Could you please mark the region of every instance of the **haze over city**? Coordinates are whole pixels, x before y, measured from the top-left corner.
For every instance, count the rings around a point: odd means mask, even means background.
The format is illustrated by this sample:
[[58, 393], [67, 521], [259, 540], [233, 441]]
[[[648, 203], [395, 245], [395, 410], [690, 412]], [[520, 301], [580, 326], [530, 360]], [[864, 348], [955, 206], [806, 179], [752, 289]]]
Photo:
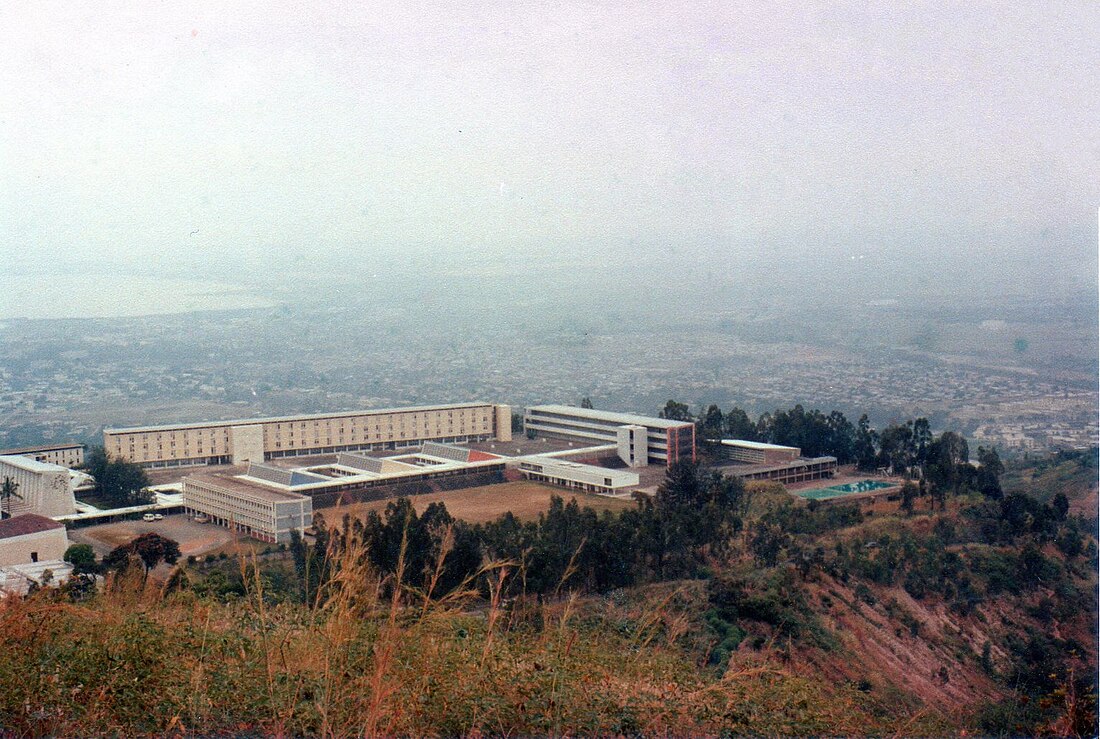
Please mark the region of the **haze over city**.
[[[335, 7], [253, 2], [226, 8], [77, 2], [11, 6], [4, 14], [1, 119], [4, 124], [1, 247], [15, 276], [58, 274], [206, 279], [256, 290], [416, 269], [444, 291], [462, 280], [500, 273], [517, 278], [536, 264], [543, 282], [571, 281], [571, 272], [598, 274], [599, 285], [670, 282], [685, 287], [710, 273], [720, 284], [780, 271], [812, 301], [816, 290], [952, 292], [960, 285], [989, 294], [1095, 290], [1099, 151], [1095, 134], [1100, 94], [1092, 76], [1100, 61], [1092, 35], [1100, 14], [1092, 3], [869, 7], [859, 3], [802, 3], [792, 6], [630, 4], [354, 4]], [[8, 294], [0, 316], [21, 315]]]

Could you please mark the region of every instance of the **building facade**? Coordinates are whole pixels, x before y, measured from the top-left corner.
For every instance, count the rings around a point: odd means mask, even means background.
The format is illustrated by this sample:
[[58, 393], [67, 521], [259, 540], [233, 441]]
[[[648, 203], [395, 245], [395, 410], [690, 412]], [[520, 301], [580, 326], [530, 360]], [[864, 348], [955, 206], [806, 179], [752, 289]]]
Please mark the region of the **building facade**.
[[64, 525], [49, 518], [35, 514], [25, 514], [0, 521], [0, 567], [46, 562], [61, 562], [69, 543]]
[[518, 468], [524, 478], [581, 491], [600, 494], [620, 493], [639, 484], [639, 477], [638, 473], [617, 469], [610, 469], [557, 458], [537, 456], [530, 456], [519, 459]]
[[85, 453], [85, 445], [76, 443], [47, 445], [0, 450], [0, 456], [10, 456], [14, 455], [23, 456], [42, 462], [59, 465], [69, 468], [77, 467], [83, 465]]
[[618, 455], [629, 466], [638, 467], [650, 464], [670, 465], [679, 460], [696, 460], [695, 427], [692, 423], [643, 416], [558, 405], [542, 405], [525, 408], [524, 427], [528, 434], [598, 445], [612, 444], [618, 446]]
[[183, 498], [185, 510], [189, 513], [206, 515], [214, 524], [225, 526], [254, 538], [273, 543], [285, 543], [290, 541], [292, 531], [302, 532], [312, 524], [312, 500], [309, 496], [249, 483], [230, 476], [197, 474], [183, 479]]
[[780, 464], [794, 461], [802, 455], [799, 448], [738, 439], [723, 439], [721, 443], [721, 447], [726, 456], [733, 461], [746, 464]]
[[16, 455], [0, 456], [0, 483], [9, 478], [16, 486], [16, 497], [1, 502], [4, 517], [26, 514], [37, 514], [50, 517], [68, 515], [77, 511], [70, 470], [60, 465], [37, 461], [28, 457]]
[[467, 442], [495, 439], [502, 441], [511, 441], [511, 411], [508, 405], [467, 403], [458, 404], [227, 421], [206, 423], [108, 429], [104, 430], [104, 446], [110, 455], [151, 468], [230, 464], [243, 464], [284, 457], [404, 448], [418, 446], [426, 441]]

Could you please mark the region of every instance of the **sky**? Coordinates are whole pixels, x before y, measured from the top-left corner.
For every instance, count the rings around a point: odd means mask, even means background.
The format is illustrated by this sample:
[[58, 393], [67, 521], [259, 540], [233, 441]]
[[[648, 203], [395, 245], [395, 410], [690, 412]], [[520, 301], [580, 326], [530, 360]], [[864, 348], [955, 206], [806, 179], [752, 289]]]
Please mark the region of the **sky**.
[[1099, 5], [1094, 2], [725, 3], [623, 2], [223, 2], [46, 2], [0, 4], [0, 250], [14, 270], [202, 274], [204, 269], [253, 271], [267, 264], [361, 265], [426, 253], [485, 262], [552, 256], [611, 265], [618, 259], [701, 255], [718, 263], [750, 259], [843, 260], [880, 252], [934, 271], [981, 259], [1004, 265], [1007, 282], [1034, 264], [1095, 287], [1100, 160]]

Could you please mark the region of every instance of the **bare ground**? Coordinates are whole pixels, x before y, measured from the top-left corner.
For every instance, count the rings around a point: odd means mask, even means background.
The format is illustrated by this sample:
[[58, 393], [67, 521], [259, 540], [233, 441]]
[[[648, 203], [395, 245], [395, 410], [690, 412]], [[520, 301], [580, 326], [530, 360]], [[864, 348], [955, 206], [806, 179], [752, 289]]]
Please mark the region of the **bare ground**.
[[[619, 511], [631, 508], [635, 505], [633, 501], [588, 494], [530, 482], [510, 482], [499, 484], [414, 496], [410, 499], [420, 514], [433, 502], [443, 502], [453, 517], [472, 523], [490, 522], [509, 510], [520, 520], [531, 520], [547, 510], [552, 496], [557, 495], [568, 501], [574, 497], [579, 505], [601, 510]], [[316, 510], [331, 523], [340, 519], [346, 514], [362, 518], [371, 510], [382, 512], [389, 500], [382, 500]]]

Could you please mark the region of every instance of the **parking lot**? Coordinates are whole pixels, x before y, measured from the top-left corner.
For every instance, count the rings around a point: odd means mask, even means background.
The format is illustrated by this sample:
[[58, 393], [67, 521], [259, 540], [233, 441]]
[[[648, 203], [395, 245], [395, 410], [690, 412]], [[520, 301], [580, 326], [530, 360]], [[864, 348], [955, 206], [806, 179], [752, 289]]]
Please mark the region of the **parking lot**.
[[138, 536], [150, 532], [154, 532], [178, 542], [183, 556], [200, 555], [219, 548], [234, 540], [237, 536], [226, 528], [212, 524], [198, 524], [183, 514], [166, 516], [163, 520], [154, 522], [136, 521], [125, 521], [73, 529], [68, 532], [69, 538], [73, 543], [86, 543], [91, 545], [98, 556], [103, 556], [119, 545], [125, 544]]

